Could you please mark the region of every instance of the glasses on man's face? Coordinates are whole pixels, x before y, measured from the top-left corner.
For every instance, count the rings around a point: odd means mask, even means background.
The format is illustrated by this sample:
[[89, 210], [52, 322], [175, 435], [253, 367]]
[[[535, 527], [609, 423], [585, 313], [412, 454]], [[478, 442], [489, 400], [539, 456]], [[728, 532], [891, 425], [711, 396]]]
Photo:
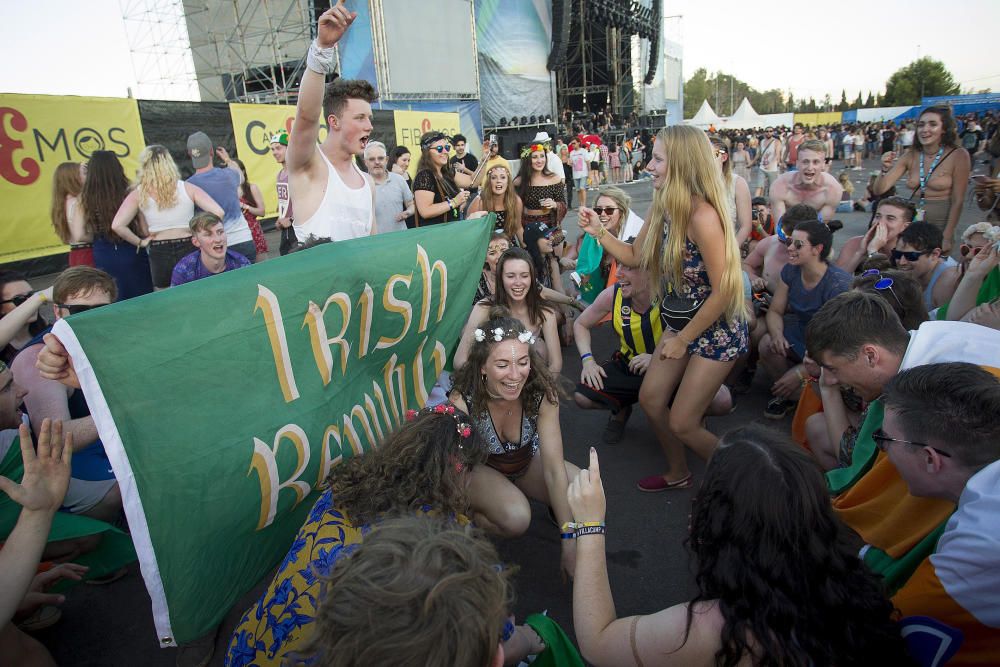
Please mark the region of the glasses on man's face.
[[69, 315], [74, 315], [104, 306], [109, 304], [96, 304], [92, 305], [80, 304], [57, 304], [54, 305], [59, 309], [68, 311]]
[[808, 242], [797, 239], [793, 239], [786, 237], [780, 238], [779, 236], [779, 240], [787, 247], [793, 247], [797, 250], [801, 250], [805, 246], [809, 246], [812, 245]]
[[593, 210], [599, 215], [611, 216], [620, 209], [614, 207], [595, 207]]
[[35, 292], [34, 291], [23, 294], [16, 295], [8, 299], [0, 301], [0, 304], [5, 304], [10, 303], [16, 306], [19, 306], [23, 304], [33, 296]]
[[431, 146], [430, 149], [435, 151], [439, 153], [448, 152], [452, 149], [451, 145], [446, 144], [444, 145]]
[[931, 253], [928, 251], [902, 251], [894, 249], [891, 252], [891, 260], [893, 264], [904, 258], [909, 262], [917, 262], [921, 256]]
[[878, 428], [872, 433], [872, 437], [878, 449], [884, 452], [888, 452], [888, 444], [891, 443], [905, 444], [920, 447], [928, 447], [942, 456], [951, 458], [951, 454], [925, 443], [916, 442], [889, 437], [882, 428]]

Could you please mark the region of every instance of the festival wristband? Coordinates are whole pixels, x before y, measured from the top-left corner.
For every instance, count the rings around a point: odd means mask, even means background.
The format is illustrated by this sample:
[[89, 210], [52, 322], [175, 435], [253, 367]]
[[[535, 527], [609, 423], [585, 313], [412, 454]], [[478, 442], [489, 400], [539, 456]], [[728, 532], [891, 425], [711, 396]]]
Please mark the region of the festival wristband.
[[581, 527], [591, 527], [596, 526], [605, 527], [606, 523], [603, 521], [590, 521], [586, 522], [579, 522], [573, 525], [578, 528]]
[[598, 525], [594, 526], [585, 526], [577, 528], [575, 533], [577, 538], [588, 535], [593, 535], [597, 534], [604, 535], [606, 534], [606, 527], [602, 525]]
[[560, 535], [561, 539], [565, 540], [574, 539], [576, 538], [577, 534], [576, 532], [562, 532], [564, 533], [560, 533]]
[[314, 40], [309, 47], [306, 58], [306, 64], [309, 69], [317, 73], [324, 75], [329, 74], [335, 71], [335, 47], [320, 48], [316, 40]]
[[581, 355], [581, 361], [584, 361], [589, 358], [593, 359], [593, 354], [589, 352]]

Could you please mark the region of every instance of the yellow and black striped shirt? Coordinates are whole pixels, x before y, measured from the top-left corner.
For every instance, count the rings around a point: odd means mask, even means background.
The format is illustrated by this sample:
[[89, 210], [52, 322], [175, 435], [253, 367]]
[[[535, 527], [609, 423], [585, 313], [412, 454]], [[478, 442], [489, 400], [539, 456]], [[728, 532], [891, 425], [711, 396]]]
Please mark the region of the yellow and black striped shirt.
[[625, 298], [622, 294], [620, 286], [616, 284], [613, 305], [613, 326], [621, 341], [620, 353], [628, 360], [639, 354], [652, 353], [662, 333], [662, 325], [658, 306], [654, 303], [643, 313], [636, 313], [632, 308], [630, 299]]

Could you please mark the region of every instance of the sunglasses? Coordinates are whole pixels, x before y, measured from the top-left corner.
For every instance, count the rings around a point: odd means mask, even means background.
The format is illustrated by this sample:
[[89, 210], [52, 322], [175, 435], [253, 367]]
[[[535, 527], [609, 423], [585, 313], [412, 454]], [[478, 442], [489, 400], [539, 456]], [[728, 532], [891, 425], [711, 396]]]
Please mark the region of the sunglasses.
[[888, 444], [893, 443], [906, 444], [921, 447], [928, 447], [939, 454], [946, 457], [951, 458], [951, 454], [947, 452], [943, 451], [925, 443], [916, 442], [888, 437], [880, 427], [874, 431], [871, 436], [875, 443], [878, 449], [884, 452], [888, 452]]
[[448, 144], [444, 144], [446, 145], [431, 146], [430, 149], [438, 152], [439, 154], [443, 152], [449, 152], [452, 147]]
[[875, 289], [880, 291], [884, 290], [888, 290], [900, 308], [904, 311], [906, 310], [892, 288], [894, 282], [891, 277], [884, 277], [878, 269], [868, 269], [861, 274], [861, 277], [877, 277], [877, 281], [873, 285]]
[[977, 256], [979, 252], [983, 250], [986, 246], [970, 246], [966, 244], [962, 244], [960, 247], [960, 254], [964, 257], [969, 256], [973, 257]]
[[602, 208], [600, 207], [595, 207], [593, 210], [599, 215], [613, 216], [614, 212], [620, 210], [615, 207], [606, 207]]
[[783, 237], [785, 238], [780, 238], [781, 242], [787, 247], [793, 247], [797, 250], [801, 250], [805, 246], [812, 246], [809, 242], [796, 239], [792, 239], [788, 237]]
[[932, 251], [902, 251], [894, 249], [891, 252], [891, 260], [894, 265], [899, 259], [904, 258], [909, 262], [917, 262], [921, 256], [928, 254]]
[[71, 316], [77, 314], [102, 307], [109, 304], [97, 304], [93, 305], [75, 304], [60, 304], [54, 304], [57, 308], [67, 310]]
[[717, 158], [723, 155], [727, 154], [727, 150], [719, 148], [721, 149], [716, 149], [714, 152], [714, 156]]
[[27, 293], [13, 296], [12, 298], [0, 301], [0, 304], [4, 304], [9, 303], [19, 306], [23, 304], [32, 297], [36, 293], [32, 291]]

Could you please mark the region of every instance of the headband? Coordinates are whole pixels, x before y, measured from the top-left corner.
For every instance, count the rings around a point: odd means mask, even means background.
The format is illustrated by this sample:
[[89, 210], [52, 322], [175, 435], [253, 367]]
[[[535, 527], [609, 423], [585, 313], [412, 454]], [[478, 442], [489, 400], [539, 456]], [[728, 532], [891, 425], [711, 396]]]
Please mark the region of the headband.
[[[500, 342], [506, 338], [511, 338], [515, 337], [522, 343], [534, 344], [537, 340], [530, 331], [519, 331], [512, 329], [503, 330], [505, 329], [498, 327], [490, 332], [494, 341]], [[478, 328], [474, 332], [476, 342], [485, 342], [488, 333], [482, 329]]]
[[447, 135], [441, 132], [434, 131], [420, 140], [420, 145], [422, 149], [427, 149], [435, 142], [442, 139], [448, 139]]
[[[471, 426], [468, 422], [464, 421], [462, 416], [457, 412], [455, 407], [451, 403], [448, 402], [431, 407], [426, 407], [419, 411], [413, 410], [407, 410], [405, 417], [407, 421], [414, 421], [419, 414], [438, 414], [452, 417], [456, 424], [456, 432], [463, 438], [468, 438], [472, 435], [472, 430]], [[463, 446], [459, 443], [459, 450]]]
[[548, 143], [533, 143], [523, 148], [520, 155], [522, 159], [528, 157], [534, 152], [541, 152], [545, 153], [550, 151]]

